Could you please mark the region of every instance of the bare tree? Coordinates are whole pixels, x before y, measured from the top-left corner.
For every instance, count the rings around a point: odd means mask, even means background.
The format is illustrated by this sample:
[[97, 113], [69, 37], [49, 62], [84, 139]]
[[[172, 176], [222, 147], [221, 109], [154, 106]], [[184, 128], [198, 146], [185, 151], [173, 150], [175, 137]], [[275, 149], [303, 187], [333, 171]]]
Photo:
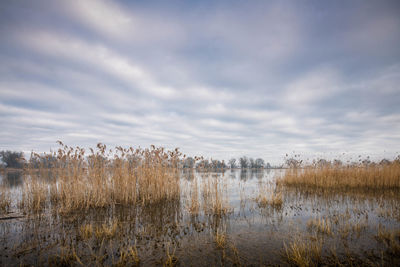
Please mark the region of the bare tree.
[[244, 156], [239, 159], [240, 163], [240, 167], [243, 169], [248, 168], [249, 166], [249, 161], [247, 157], [245, 156]]
[[1, 160], [5, 165], [8, 168], [21, 168], [24, 166], [25, 162], [25, 160], [23, 152], [9, 151], [0, 151], [0, 156]]
[[255, 168], [264, 168], [264, 164], [265, 164], [263, 159], [259, 158], [258, 157], [255, 161]]
[[229, 160], [228, 163], [230, 168], [232, 169], [237, 167], [236, 164], [236, 160], [237, 159], [233, 158]]

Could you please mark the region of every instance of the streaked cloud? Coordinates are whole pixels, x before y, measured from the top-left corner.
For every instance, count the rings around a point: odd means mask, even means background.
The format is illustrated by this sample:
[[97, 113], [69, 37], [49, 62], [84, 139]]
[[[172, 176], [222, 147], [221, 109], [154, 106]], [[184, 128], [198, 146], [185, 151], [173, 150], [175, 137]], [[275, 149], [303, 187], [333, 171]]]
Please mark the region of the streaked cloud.
[[147, 146], [153, 144], [170, 148], [179, 147], [187, 154], [198, 154], [226, 159], [243, 155], [264, 157], [268, 161], [278, 164], [286, 153], [294, 151], [308, 157], [364, 154], [377, 158], [395, 156], [400, 142], [400, 31], [399, 4], [395, 1], [377, 2], [373, 1], [337, 3], [264, 1], [244, 2], [171, 2], [167, 5], [157, 1], [134, 2], [98, 0], [53, 2], [44, 0], [32, 2], [1, 2], [0, 7], [0, 120], [2, 127], [0, 135], [0, 148], [6, 149], [46, 151], [56, 147], [55, 140], [62, 140], [71, 145], [93, 146], [100, 141], [112, 146], [119, 145]]

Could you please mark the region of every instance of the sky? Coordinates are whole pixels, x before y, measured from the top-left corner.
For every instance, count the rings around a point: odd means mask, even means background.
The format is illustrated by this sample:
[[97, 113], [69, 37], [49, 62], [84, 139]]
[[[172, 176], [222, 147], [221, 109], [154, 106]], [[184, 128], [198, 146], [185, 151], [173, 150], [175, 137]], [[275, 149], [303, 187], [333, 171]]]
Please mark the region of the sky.
[[260, 157], [271, 163], [279, 163], [287, 153], [309, 158], [351, 157], [392, 158], [400, 153], [400, 1], [98, 1], [0, 1], [0, 150], [12, 150], [46, 152], [58, 148], [56, 140], [72, 146], [93, 147], [100, 141], [109, 147], [120, 146], [148, 147], [152, 144], [172, 149], [178, 146], [183, 153], [222, 159], [241, 156]]

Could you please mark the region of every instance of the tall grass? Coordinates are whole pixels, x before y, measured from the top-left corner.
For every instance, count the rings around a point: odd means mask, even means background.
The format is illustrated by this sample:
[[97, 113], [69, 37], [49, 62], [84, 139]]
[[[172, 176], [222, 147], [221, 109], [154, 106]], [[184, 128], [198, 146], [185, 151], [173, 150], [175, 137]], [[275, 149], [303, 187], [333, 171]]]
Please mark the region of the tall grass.
[[328, 163], [321, 166], [310, 165], [303, 168], [289, 168], [283, 176], [277, 180], [278, 184], [289, 186], [302, 186], [315, 188], [346, 189], [370, 189], [374, 190], [381, 189], [400, 189], [400, 160], [395, 160], [395, 161], [382, 164], [364, 164], [343, 166], [341, 165]]
[[[47, 200], [59, 212], [70, 212], [76, 210], [83, 210], [91, 208], [103, 208], [117, 205], [148, 204], [156, 203], [161, 201], [179, 198], [180, 192], [179, 179], [177, 170], [180, 154], [179, 150], [170, 151], [152, 146], [148, 149], [139, 149], [118, 147], [113, 150], [108, 150], [105, 145], [98, 143], [96, 152], [92, 148], [87, 156], [85, 149], [78, 147], [69, 147], [60, 142], [61, 149], [46, 155], [32, 154], [29, 169], [29, 177], [25, 182], [23, 204], [28, 210], [40, 210], [44, 207]], [[52, 172], [50, 185], [45, 187], [42, 180], [45, 172]], [[46, 162], [46, 164], [32, 164], [36, 162]]]
[[11, 195], [9, 189], [5, 186], [4, 185], [0, 185], [0, 214], [5, 214], [9, 212], [11, 205]]

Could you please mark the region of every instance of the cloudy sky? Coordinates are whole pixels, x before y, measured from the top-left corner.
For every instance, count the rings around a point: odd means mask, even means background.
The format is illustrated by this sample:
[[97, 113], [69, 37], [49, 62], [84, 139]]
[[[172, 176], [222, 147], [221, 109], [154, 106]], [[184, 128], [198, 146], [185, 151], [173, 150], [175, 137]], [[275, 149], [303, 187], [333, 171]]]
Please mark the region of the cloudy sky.
[[0, 1], [0, 149], [47, 151], [57, 147], [56, 140], [62, 140], [69, 145], [89, 147], [101, 141], [110, 146], [129, 145], [146, 147], [153, 144], [170, 148], [179, 147], [185, 153], [225, 159], [242, 155], [261, 157], [271, 162], [279, 162], [285, 154], [294, 152], [313, 157], [362, 154], [374, 157], [392, 157], [400, 152], [400, 1], [106, 1], [21, 1]]

